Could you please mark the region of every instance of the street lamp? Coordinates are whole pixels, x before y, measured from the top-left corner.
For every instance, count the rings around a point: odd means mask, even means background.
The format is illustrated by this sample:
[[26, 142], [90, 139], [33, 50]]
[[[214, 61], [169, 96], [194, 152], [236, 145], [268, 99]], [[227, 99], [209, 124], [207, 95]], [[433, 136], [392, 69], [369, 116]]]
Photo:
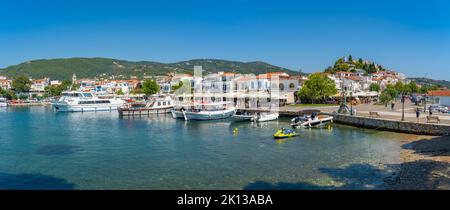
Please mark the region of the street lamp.
[[401, 121], [404, 121], [404, 109], [405, 99], [405, 95], [406, 94], [402, 93], [402, 100], [401, 98], [402, 106], [402, 117]]
[[426, 105], [427, 95], [425, 94], [423, 98], [424, 102], [424, 112], [426, 112]]
[[350, 95], [350, 103], [351, 107], [350, 111], [350, 115], [353, 116], [353, 102], [352, 104], [353, 100], [353, 93], [351, 90]]

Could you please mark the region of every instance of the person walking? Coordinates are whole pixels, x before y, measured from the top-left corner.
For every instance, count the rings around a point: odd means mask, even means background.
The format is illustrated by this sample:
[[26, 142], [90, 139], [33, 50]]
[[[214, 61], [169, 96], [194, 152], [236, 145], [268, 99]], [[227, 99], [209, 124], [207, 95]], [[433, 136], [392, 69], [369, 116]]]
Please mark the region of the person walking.
[[419, 122], [420, 114], [420, 109], [418, 108], [416, 108], [416, 114], [417, 122]]
[[394, 111], [395, 103], [393, 101], [391, 104], [391, 110]]

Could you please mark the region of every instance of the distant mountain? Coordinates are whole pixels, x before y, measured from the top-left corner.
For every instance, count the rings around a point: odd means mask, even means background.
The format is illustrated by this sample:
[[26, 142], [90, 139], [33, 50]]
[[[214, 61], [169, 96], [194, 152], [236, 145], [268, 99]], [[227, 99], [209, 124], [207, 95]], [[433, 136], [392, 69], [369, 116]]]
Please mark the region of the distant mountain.
[[198, 59], [173, 63], [165, 63], [145, 61], [134, 62], [130, 61], [106, 58], [66, 58], [62, 59], [43, 59], [30, 61], [0, 69], [0, 75], [11, 77], [22, 75], [27, 75], [36, 78], [50, 77], [51, 79], [64, 80], [70, 79], [75, 72], [78, 78], [108, 77], [113, 75], [117, 78], [128, 78], [133, 75], [141, 78], [145, 75], [149, 76], [166, 75], [169, 73], [193, 73], [194, 65], [201, 65], [204, 71], [208, 73], [223, 71], [229, 71], [239, 73], [252, 73], [257, 74], [269, 72], [285, 72], [292, 75], [299, 74], [299, 72], [276, 66], [263, 62], [243, 62], [214, 59]]
[[411, 81], [415, 81], [417, 84], [424, 85], [435, 85], [439, 87], [443, 87], [450, 88], [450, 81], [442, 80], [437, 80], [421, 77], [423, 78], [407, 78], [411, 80]]

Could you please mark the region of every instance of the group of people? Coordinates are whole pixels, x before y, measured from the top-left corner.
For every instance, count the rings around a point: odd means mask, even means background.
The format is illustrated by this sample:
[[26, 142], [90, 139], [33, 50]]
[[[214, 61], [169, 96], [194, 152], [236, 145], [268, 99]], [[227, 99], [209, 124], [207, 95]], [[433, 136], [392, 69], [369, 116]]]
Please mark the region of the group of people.
[[[420, 108], [416, 108], [416, 114], [417, 122], [419, 122], [420, 115], [421, 109]], [[432, 109], [430, 107], [429, 109], [429, 115], [430, 117], [433, 113]]]

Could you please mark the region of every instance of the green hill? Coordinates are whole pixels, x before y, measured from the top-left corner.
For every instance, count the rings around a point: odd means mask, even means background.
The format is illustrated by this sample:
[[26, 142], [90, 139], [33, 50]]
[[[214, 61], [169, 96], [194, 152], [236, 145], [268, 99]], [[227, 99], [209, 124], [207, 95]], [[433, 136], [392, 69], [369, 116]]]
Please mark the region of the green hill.
[[407, 78], [411, 80], [411, 81], [415, 81], [418, 85], [419, 84], [423, 86], [436, 86], [440, 88], [442, 87], [449, 88], [450, 88], [450, 81], [442, 80], [437, 80], [421, 77], [423, 78]]
[[128, 78], [131, 76], [136, 76], [140, 78], [146, 75], [150, 76], [163, 75], [170, 73], [192, 73], [195, 65], [201, 65], [207, 73], [222, 71], [229, 71], [239, 73], [253, 73], [255, 74], [278, 71], [285, 72], [289, 74], [299, 74], [298, 72], [266, 63], [262, 62], [242, 62], [212, 59], [198, 59], [173, 63], [164, 63], [145, 61], [134, 62], [130, 61], [105, 58], [66, 58], [62, 59], [43, 59], [30, 61], [0, 69], [0, 74], [9, 77], [14, 77], [20, 75], [27, 75], [36, 78], [50, 77], [51, 79], [64, 80], [70, 79], [75, 72], [78, 78], [87, 78], [115, 76], [117, 78]]

